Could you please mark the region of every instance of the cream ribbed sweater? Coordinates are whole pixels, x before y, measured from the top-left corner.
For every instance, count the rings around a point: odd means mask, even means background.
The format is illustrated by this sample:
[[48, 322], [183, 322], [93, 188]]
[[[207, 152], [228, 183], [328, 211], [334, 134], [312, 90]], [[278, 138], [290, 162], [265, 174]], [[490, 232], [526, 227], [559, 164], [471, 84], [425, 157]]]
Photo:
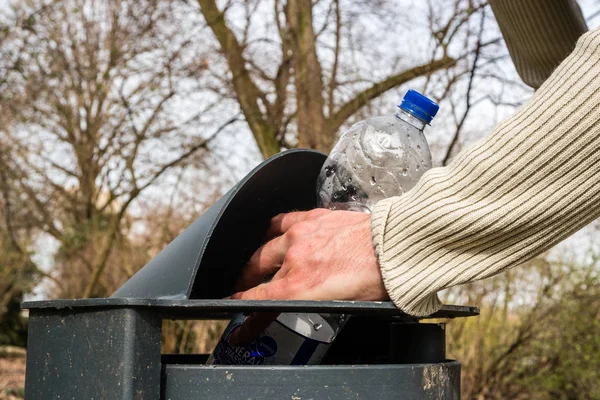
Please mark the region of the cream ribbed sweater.
[[[390, 198], [376, 204], [372, 215], [372, 234], [385, 285], [392, 300], [401, 310], [416, 316], [429, 315], [441, 306], [436, 293], [442, 289], [492, 276], [534, 257], [600, 216], [600, 29], [582, 35], [572, 52], [540, 87], [531, 100], [513, 116], [501, 124], [485, 139], [459, 154], [449, 166], [428, 171], [411, 191], [400, 197]], [[511, 9], [529, 2], [511, 0], [496, 1], [491, 4], [507, 39], [511, 54], [522, 76], [534, 82], [544, 76], [537, 67], [545, 65], [540, 54], [560, 54], [549, 50], [554, 43], [536, 43], [548, 49], [526, 52], [537, 41], [527, 39], [526, 29], [553, 29], [552, 11], [546, 11], [544, 19], [526, 28], [515, 21], [514, 34], [507, 34], [505, 21]], [[538, 5], [538, 11], [571, 2], [546, 0], [529, 1]], [[519, 23], [527, 24], [534, 19], [532, 15], [522, 15]], [[531, 33], [538, 41], [545, 32]], [[574, 15], [580, 10], [571, 8]]]
[[508, 48], [512, 59], [521, 78], [527, 85], [537, 88], [547, 79], [555, 68], [572, 52], [576, 42], [587, 29], [581, 10], [575, 0], [489, 0]]

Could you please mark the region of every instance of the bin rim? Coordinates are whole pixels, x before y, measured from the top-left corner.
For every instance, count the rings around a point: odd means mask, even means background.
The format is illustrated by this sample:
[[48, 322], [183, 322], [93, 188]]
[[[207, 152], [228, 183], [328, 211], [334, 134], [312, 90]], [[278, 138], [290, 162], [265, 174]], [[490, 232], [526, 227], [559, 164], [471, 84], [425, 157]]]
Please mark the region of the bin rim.
[[440, 310], [427, 317], [414, 317], [403, 312], [391, 302], [359, 301], [263, 300], [239, 300], [221, 299], [181, 300], [130, 298], [92, 298], [88, 299], [69, 299], [29, 301], [22, 303], [22, 308], [29, 310], [54, 310], [91, 311], [96, 309], [119, 308], [131, 308], [152, 310], [168, 316], [187, 318], [226, 318], [232, 314], [240, 312], [253, 312], [268, 311], [291, 312], [337, 313], [359, 316], [386, 317], [413, 320], [440, 318], [452, 318], [478, 316], [480, 311], [477, 306], [443, 305]]

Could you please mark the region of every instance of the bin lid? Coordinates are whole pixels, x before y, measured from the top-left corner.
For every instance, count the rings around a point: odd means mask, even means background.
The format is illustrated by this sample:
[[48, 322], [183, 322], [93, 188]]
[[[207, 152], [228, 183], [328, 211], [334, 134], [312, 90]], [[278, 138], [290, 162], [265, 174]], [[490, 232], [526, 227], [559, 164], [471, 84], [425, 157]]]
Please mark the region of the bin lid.
[[194, 222], [113, 294], [113, 298], [150, 298], [179, 300], [188, 299], [217, 299], [230, 295], [239, 273], [251, 256], [262, 244], [271, 219], [279, 213], [297, 210], [308, 210], [316, 207], [316, 181], [326, 157], [322, 152], [306, 149], [295, 149], [286, 151], [273, 156], [261, 163], [207, 210]]

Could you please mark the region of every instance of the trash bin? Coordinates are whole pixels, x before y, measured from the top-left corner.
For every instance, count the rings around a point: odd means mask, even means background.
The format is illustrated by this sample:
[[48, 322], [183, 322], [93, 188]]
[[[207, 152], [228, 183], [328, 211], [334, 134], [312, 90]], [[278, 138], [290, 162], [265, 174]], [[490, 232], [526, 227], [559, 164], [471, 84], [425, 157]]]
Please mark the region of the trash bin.
[[[460, 399], [460, 363], [446, 358], [444, 326], [406, 315], [389, 302], [309, 301], [259, 301], [221, 300], [230, 293], [243, 265], [260, 245], [271, 218], [281, 212], [312, 209], [315, 205], [315, 182], [326, 155], [312, 150], [295, 150], [278, 154], [259, 165], [109, 298], [26, 302], [23, 307], [29, 309], [29, 325], [25, 399], [281, 399]], [[161, 354], [161, 326], [164, 319], [223, 319], [239, 312], [258, 312], [262, 311], [334, 313], [353, 315], [333, 344], [320, 366], [208, 366], [204, 364], [208, 355], [177, 355]], [[429, 318], [451, 318], [477, 315], [480, 311], [474, 307], [447, 305]]]

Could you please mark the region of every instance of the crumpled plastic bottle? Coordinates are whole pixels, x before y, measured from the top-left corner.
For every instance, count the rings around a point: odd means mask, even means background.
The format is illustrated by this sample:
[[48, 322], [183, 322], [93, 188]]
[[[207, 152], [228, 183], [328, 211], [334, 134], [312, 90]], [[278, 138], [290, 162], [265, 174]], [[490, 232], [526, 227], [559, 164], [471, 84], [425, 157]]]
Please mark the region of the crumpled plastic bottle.
[[355, 124], [341, 136], [323, 166], [317, 182], [318, 207], [340, 210], [348, 210], [370, 212], [375, 203], [385, 198], [401, 195], [412, 188], [423, 174], [432, 166], [431, 153], [423, 131], [424, 127], [429, 124], [439, 109], [437, 104], [414, 90], [409, 90], [400, 105], [396, 115], [376, 117], [364, 120]]

